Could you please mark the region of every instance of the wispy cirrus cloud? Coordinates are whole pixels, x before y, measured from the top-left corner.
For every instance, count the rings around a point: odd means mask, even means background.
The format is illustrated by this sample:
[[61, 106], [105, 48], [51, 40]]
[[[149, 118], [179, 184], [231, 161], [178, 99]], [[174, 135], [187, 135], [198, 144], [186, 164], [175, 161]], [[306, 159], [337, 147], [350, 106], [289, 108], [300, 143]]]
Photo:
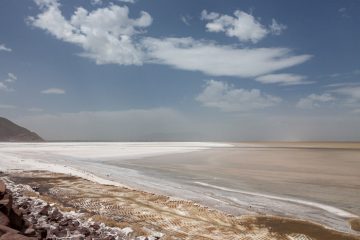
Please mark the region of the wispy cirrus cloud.
[[189, 15], [182, 15], [181, 14], [180, 19], [185, 25], [190, 26], [190, 22], [192, 19], [193, 18]]
[[40, 92], [43, 94], [52, 94], [59, 95], [66, 94], [66, 91], [64, 89], [58, 88], [51, 88], [43, 90]]
[[335, 99], [335, 97], [328, 93], [324, 93], [322, 94], [311, 94], [304, 98], [301, 98], [298, 102], [296, 106], [299, 108], [306, 109], [312, 109], [320, 107], [321, 105], [325, 103], [326, 104], [334, 101]]
[[221, 81], [209, 80], [203, 90], [196, 98], [203, 106], [208, 107], [217, 108], [223, 111], [228, 112], [241, 112], [258, 109], [262, 109], [274, 106], [278, 104], [282, 101], [281, 98], [267, 94], [263, 93], [258, 89], [246, 89], [236, 88], [233, 86]]
[[11, 52], [12, 50], [12, 49], [5, 46], [5, 44], [0, 44], [0, 51], [4, 51]]
[[17, 80], [17, 76], [13, 73], [8, 73], [8, 77], [3, 81], [10, 83], [11, 83]]
[[254, 77], [267, 74], [303, 63], [309, 60], [312, 56], [307, 54], [299, 55], [293, 54], [291, 50], [286, 48], [239, 48], [227, 45], [219, 45], [212, 42], [195, 40], [192, 38], [166, 38], [162, 39], [152, 38], [147, 38], [143, 41], [148, 51], [148, 61], [153, 63], [169, 65], [175, 68], [193, 71], [199, 71], [212, 76]]
[[356, 110], [360, 104], [360, 84], [356, 82], [349, 82], [343, 83], [330, 84], [326, 86], [327, 88], [323, 93], [319, 94], [311, 94], [306, 97], [300, 99], [297, 104], [297, 107], [305, 109], [310, 109], [322, 107], [326, 106], [330, 104], [337, 106], [339, 108], [344, 108]]
[[341, 8], [340, 9], [339, 7], [338, 12], [341, 16], [341, 17], [346, 18], [350, 18], [350, 16], [348, 12], [348, 9], [344, 7]]
[[0, 109], [13, 109], [18, 108], [16, 106], [12, 105], [4, 104], [0, 104]]
[[348, 103], [360, 103], [360, 84], [356, 85], [348, 86], [344, 86], [329, 90], [329, 92], [340, 95], [346, 98]]
[[15, 90], [11, 87], [11, 84], [17, 80], [17, 76], [13, 73], [8, 73], [6, 78], [4, 80], [0, 81], [0, 91], [3, 90], [1, 91], [6, 91], [10, 92]]
[[254, 79], [257, 81], [266, 84], [271, 84], [290, 85], [295, 85], [310, 84], [315, 82], [305, 80], [308, 78], [306, 76], [293, 74], [285, 73], [281, 73], [283, 74], [273, 74], [263, 75], [256, 78]]
[[[91, 4], [94, 5], [100, 5], [105, 4], [103, 3], [108, 1], [106, 0], [91, 0]], [[129, 3], [135, 3], [135, 0], [117, 0], [118, 2]]]
[[6, 83], [0, 82], [0, 92], [1, 90], [4, 91], [10, 91], [10, 88], [6, 85], [4, 84]]

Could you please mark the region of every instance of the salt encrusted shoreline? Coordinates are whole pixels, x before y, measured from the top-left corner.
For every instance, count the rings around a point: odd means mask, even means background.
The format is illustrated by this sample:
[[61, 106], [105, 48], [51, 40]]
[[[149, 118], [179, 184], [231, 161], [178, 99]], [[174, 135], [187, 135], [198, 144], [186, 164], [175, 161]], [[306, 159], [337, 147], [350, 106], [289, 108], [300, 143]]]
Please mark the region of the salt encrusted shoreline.
[[[156, 232], [151, 236], [139, 236], [135, 238], [129, 237], [133, 231], [130, 227], [120, 228], [107, 226], [103, 223], [98, 222], [86, 218], [85, 214], [78, 211], [63, 212], [55, 204], [46, 202], [37, 196], [36, 187], [31, 187], [27, 185], [15, 183], [8, 178], [3, 178], [3, 180], [0, 179], [0, 185], [6, 186], [6, 191], [0, 193], [0, 196], [8, 199], [8, 208], [5, 210], [5, 201], [0, 203], [1, 209], [5, 212], [9, 212], [8, 217], [3, 214], [0, 224], [0, 240], [11, 239], [72, 239], [76, 240], [87, 239], [118, 240], [128, 240], [132, 239], [139, 240], [155, 240], [160, 239], [162, 233]], [[27, 196], [22, 193], [26, 191], [34, 196]], [[14, 212], [16, 215], [16, 219], [14, 219]]]
[[[175, 201], [167, 197], [130, 189], [97, 184], [77, 177], [41, 171], [28, 172], [27, 171], [1, 175], [12, 192], [14, 201], [13, 208], [22, 213], [26, 228], [20, 227], [19, 231], [37, 239], [107, 239], [144, 240], [167, 239], [197, 239], [201, 238], [222, 240], [226, 239], [253, 240], [257, 239], [288, 240], [358, 240], [358, 237], [334, 231], [318, 224], [299, 220], [272, 216], [253, 217], [249, 216], [237, 217], [216, 211], [192, 202], [184, 201]], [[30, 238], [17, 238], [26, 240]], [[153, 210], [149, 212], [149, 206]]]

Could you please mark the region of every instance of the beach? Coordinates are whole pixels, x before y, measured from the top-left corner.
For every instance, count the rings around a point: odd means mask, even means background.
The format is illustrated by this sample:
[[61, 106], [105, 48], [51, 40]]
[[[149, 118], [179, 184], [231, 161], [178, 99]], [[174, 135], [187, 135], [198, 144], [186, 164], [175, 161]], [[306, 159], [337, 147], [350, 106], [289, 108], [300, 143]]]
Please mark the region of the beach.
[[1, 143], [0, 148], [0, 171], [30, 170], [38, 170], [69, 174], [101, 184], [105, 184], [118, 187], [127, 187], [154, 194], [190, 201], [233, 216], [263, 216], [294, 219], [319, 224], [337, 231], [359, 236], [359, 232], [351, 228], [350, 221], [359, 218], [360, 208], [358, 201], [360, 194], [360, 144], [356, 143], [41, 143]]

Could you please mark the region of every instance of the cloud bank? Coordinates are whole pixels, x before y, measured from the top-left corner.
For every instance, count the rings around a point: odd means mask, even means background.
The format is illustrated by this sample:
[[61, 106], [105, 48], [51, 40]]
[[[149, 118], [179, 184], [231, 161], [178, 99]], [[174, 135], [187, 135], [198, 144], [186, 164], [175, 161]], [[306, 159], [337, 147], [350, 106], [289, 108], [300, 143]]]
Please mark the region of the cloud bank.
[[345, 118], [341, 115], [329, 117], [328, 115], [316, 116], [297, 115], [289, 116], [278, 114], [227, 114], [202, 116], [188, 115], [169, 108], [156, 108], [154, 109], [135, 109], [115, 111], [104, 111], [46, 114], [41, 114], [14, 118], [15, 122], [35, 131], [48, 140], [88, 140], [99, 141], [104, 140], [111, 141], [255, 141], [273, 141], [330, 140], [359, 140], [360, 132], [358, 125], [360, 118], [359, 113]]

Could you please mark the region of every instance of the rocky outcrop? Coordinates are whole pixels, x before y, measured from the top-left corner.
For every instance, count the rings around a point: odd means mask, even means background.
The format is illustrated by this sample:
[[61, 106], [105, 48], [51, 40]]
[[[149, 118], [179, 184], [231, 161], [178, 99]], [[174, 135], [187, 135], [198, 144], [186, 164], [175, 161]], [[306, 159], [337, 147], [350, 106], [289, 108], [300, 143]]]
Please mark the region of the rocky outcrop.
[[5, 142], [42, 142], [44, 141], [39, 135], [35, 133], [30, 131], [27, 129], [16, 124], [5, 118], [1, 117], [0, 118], [0, 141]]
[[5, 183], [0, 179], [0, 240], [24, 240], [39, 239], [35, 235], [35, 231], [34, 231], [30, 222], [24, 220], [22, 212], [16, 207], [13, 204], [12, 194], [10, 190], [6, 189]]
[[63, 212], [52, 203], [50, 204], [36, 197], [29, 197], [22, 191], [31, 192], [35, 195], [38, 194], [33, 186], [14, 183], [7, 178], [3, 178], [7, 185], [0, 179], [0, 240], [13, 240], [52, 239], [95, 240], [128, 240], [132, 239], [141, 240], [157, 240], [161, 237], [139, 237], [134, 238], [129, 236], [132, 232], [131, 228], [127, 227], [123, 229], [108, 226], [103, 223], [94, 221], [85, 217], [82, 213], [72, 211], [68, 212]]

